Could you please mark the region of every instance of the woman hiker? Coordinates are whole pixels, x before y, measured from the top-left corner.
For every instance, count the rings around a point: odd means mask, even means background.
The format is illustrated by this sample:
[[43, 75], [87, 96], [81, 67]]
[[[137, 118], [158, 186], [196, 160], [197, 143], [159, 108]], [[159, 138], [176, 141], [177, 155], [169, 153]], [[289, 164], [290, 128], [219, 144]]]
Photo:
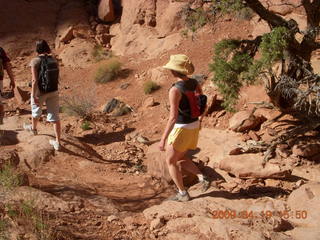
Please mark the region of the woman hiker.
[[176, 83], [171, 88], [169, 92], [170, 113], [169, 118], [167, 123], [159, 145], [160, 151], [166, 151], [166, 162], [170, 175], [178, 189], [178, 193], [168, 200], [181, 201], [188, 201], [190, 197], [183, 183], [182, 173], [179, 166], [183, 169], [197, 176], [202, 186], [202, 190], [205, 191], [210, 187], [210, 181], [202, 174], [198, 168], [187, 155], [187, 151], [196, 149], [200, 127], [200, 121], [198, 117], [192, 117], [190, 114], [190, 104], [184, 90], [202, 94], [202, 89], [198, 82], [194, 79], [192, 79], [187, 76], [194, 72], [194, 66], [187, 56], [182, 54], [171, 55], [168, 63], [163, 67], [171, 71], [172, 75], [176, 79]]
[[32, 115], [32, 124], [24, 124], [24, 129], [25, 129], [31, 132], [35, 135], [37, 135], [37, 127], [39, 118], [42, 113], [42, 107], [44, 103], [46, 103], [47, 111], [47, 122], [53, 123], [55, 135], [55, 140], [51, 139], [50, 138], [49, 142], [56, 151], [60, 150], [61, 145], [60, 141], [61, 131], [61, 125], [59, 115], [59, 98], [58, 85], [59, 73], [58, 64], [55, 58], [51, 56], [51, 52], [50, 48], [48, 44], [45, 40], [40, 40], [36, 42], [36, 50], [38, 55], [36, 58], [32, 59], [30, 63], [32, 79], [31, 105]]

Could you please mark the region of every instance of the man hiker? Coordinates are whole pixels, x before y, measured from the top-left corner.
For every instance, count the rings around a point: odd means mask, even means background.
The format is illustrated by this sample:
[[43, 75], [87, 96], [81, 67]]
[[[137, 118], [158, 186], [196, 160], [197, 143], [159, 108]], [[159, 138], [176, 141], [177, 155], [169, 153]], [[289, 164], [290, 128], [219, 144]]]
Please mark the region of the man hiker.
[[0, 124], [3, 124], [4, 112], [4, 107], [2, 102], [3, 86], [3, 82], [5, 70], [6, 70], [10, 80], [10, 86], [11, 90], [14, 90], [15, 86], [15, 81], [11, 65], [10, 60], [7, 55], [3, 48], [0, 47]]
[[55, 140], [50, 139], [49, 143], [53, 146], [55, 150], [59, 151], [61, 146], [60, 142], [61, 130], [61, 125], [59, 115], [59, 100], [58, 85], [59, 73], [58, 64], [55, 58], [51, 55], [51, 51], [48, 43], [44, 40], [40, 40], [36, 42], [36, 51], [38, 55], [36, 58], [32, 59], [30, 63], [32, 79], [31, 105], [32, 115], [32, 124], [24, 124], [24, 129], [25, 129], [31, 132], [35, 135], [37, 135], [37, 126], [40, 115], [41, 117], [43, 103], [46, 103], [47, 109], [47, 122], [53, 123], [55, 135]]
[[202, 186], [202, 190], [205, 191], [209, 188], [210, 184], [209, 180], [202, 174], [198, 168], [187, 155], [187, 151], [196, 149], [200, 127], [199, 117], [201, 116], [199, 111], [195, 116], [192, 113], [193, 104], [189, 101], [189, 96], [193, 97], [197, 95], [202, 95], [202, 91], [201, 87], [196, 80], [192, 79], [187, 76], [194, 72], [194, 66], [187, 56], [182, 54], [170, 56], [170, 61], [163, 67], [170, 70], [176, 82], [171, 88], [169, 92], [169, 96], [170, 110], [169, 119], [167, 123], [159, 145], [160, 151], [166, 151], [166, 161], [170, 175], [178, 189], [178, 193], [168, 200], [181, 201], [188, 201], [190, 197], [183, 184], [182, 174], [179, 165], [183, 169], [197, 176]]

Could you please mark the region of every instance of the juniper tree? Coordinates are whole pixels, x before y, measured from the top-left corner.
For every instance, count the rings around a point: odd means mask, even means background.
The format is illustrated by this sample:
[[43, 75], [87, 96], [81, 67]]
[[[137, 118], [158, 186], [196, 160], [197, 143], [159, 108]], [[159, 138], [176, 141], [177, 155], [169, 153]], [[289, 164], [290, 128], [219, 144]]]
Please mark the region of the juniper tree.
[[[237, 100], [240, 89], [244, 84], [251, 84], [260, 79], [266, 80], [266, 90], [271, 102], [283, 112], [311, 119], [319, 119], [320, 115], [320, 75], [314, 74], [310, 62], [312, 52], [320, 48], [320, 43], [316, 41], [316, 37], [319, 33], [320, 13], [320, 0], [302, 0], [301, 3], [305, 10], [307, 17], [307, 29], [302, 31], [295, 20], [287, 20], [265, 8], [259, 0], [212, 0], [215, 11], [224, 13], [249, 8], [254, 12], [270, 26], [271, 31], [252, 40], [244, 40], [224, 39], [215, 46], [215, 53], [210, 69], [214, 72], [214, 76], [213, 80], [217, 85], [225, 100], [224, 105], [227, 109], [232, 110]], [[271, 67], [277, 62], [281, 63], [281, 73], [276, 75]], [[297, 33], [301, 33], [303, 37], [300, 43], [295, 37]], [[261, 57], [255, 61], [253, 57], [259, 52]]]
[[[282, 17], [270, 11], [263, 6], [259, 0], [212, 0], [214, 13], [228, 13], [246, 8], [250, 9], [257, 14], [263, 20], [267, 22], [270, 28], [270, 32], [251, 40], [247, 39], [242, 40], [228, 39], [223, 40], [215, 45], [215, 54], [209, 68], [214, 72], [213, 81], [218, 87], [224, 98], [224, 107], [229, 110], [233, 110], [234, 106], [238, 99], [240, 88], [245, 84], [252, 84], [262, 78], [265, 82], [266, 91], [272, 104], [278, 108], [284, 114], [290, 114], [299, 119], [300, 123], [295, 127], [289, 129], [280, 135], [274, 138], [264, 150], [266, 161], [272, 156], [277, 145], [301, 134], [311, 129], [320, 128], [320, 76], [314, 73], [310, 62], [312, 52], [320, 48], [320, 43], [315, 40], [320, 31], [320, 0], [301, 0], [301, 4], [304, 8], [307, 16], [307, 27], [303, 32], [299, 27], [296, 21], [292, 19], [286, 20]], [[280, 66], [280, 71], [276, 73], [273, 69], [275, 62]], [[298, 41], [295, 37], [298, 33], [302, 35], [302, 40]], [[258, 51], [260, 57], [256, 58]]]

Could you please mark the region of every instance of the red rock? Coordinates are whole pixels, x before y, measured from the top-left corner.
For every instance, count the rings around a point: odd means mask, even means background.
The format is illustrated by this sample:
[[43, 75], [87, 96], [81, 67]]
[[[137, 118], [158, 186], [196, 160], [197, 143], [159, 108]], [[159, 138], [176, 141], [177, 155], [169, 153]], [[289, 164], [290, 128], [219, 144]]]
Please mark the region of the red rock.
[[98, 17], [102, 20], [108, 22], [113, 22], [115, 20], [115, 16], [114, 7], [112, 1], [113, 0], [100, 0], [100, 2], [98, 8]]
[[65, 30], [62, 34], [59, 39], [61, 41], [59, 42], [68, 43], [74, 38], [73, 31], [74, 30], [73, 26], [71, 26]]
[[292, 151], [293, 155], [295, 156], [299, 156], [307, 158], [311, 157], [320, 153], [320, 144], [314, 144], [316, 143], [311, 144], [307, 144], [305, 143], [303, 144], [298, 144], [293, 146]]
[[249, 131], [248, 135], [249, 135], [251, 139], [255, 141], [259, 141], [260, 139], [260, 137], [253, 131]]
[[147, 108], [151, 107], [155, 105], [155, 101], [153, 97], [149, 97], [145, 99], [143, 103], [143, 107], [146, 108]]
[[246, 131], [255, 129], [259, 127], [266, 119], [262, 116], [260, 116], [258, 117], [253, 114], [251, 114], [251, 111], [240, 111], [233, 115], [233, 116], [229, 121], [229, 128], [234, 131], [239, 132], [244, 132]]

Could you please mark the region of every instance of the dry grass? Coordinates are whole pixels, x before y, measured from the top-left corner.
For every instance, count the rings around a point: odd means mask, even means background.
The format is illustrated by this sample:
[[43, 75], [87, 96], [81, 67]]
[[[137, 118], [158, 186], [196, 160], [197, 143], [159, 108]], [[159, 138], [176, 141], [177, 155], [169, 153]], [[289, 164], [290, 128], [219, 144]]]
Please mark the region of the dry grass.
[[77, 116], [83, 118], [87, 118], [85, 117], [89, 116], [93, 109], [93, 104], [89, 97], [74, 96], [72, 97], [66, 97], [62, 99], [63, 103], [62, 112], [63, 112], [71, 116]]
[[106, 83], [115, 79], [118, 77], [121, 69], [121, 64], [119, 60], [115, 57], [112, 58], [101, 63], [101, 64], [97, 70], [94, 78], [96, 83]]
[[143, 86], [143, 90], [145, 94], [150, 94], [155, 91], [159, 89], [160, 87], [157, 83], [151, 80], [150, 80], [146, 82], [145, 82]]

